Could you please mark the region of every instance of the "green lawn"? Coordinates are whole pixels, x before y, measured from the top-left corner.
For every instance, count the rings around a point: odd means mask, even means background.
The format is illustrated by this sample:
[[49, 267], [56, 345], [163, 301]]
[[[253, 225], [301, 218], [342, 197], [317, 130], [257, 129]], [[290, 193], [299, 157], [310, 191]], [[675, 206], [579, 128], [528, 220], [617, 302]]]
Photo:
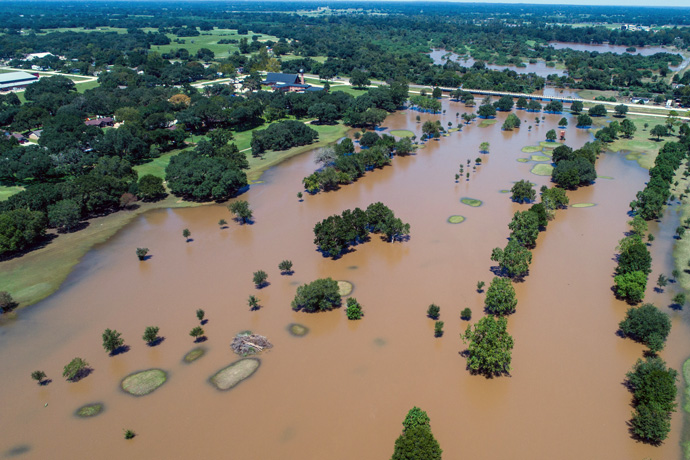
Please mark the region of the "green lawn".
[[334, 85], [336, 86], [331, 86], [330, 91], [341, 91], [352, 95], [356, 97], [367, 92], [367, 89], [361, 89], [363, 90], [353, 88], [352, 86], [346, 85]]
[[[166, 34], [172, 40], [169, 45], [151, 46], [151, 50], [166, 53], [172, 50], [185, 48], [193, 56], [199, 49], [206, 48], [214, 52], [216, 58], [223, 58], [239, 50], [238, 44], [217, 44], [222, 39], [228, 39], [239, 40], [244, 37], [250, 40], [253, 35], [261, 35], [258, 41], [268, 41], [266, 40], [278, 41], [279, 37], [255, 33], [251, 31], [246, 35], [238, 35], [237, 30], [231, 29], [215, 29], [212, 31], [202, 32], [202, 35], [194, 37], [178, 37], [173, 34]], [[175, 43], [174, 41], [178, 38], [186, 43]]]
[[79, 93], [83, 93], [87, 90], [95, 88], [99, 86], [100, 85], [98, 81], [94, 80], [95, 81], [82, 82], [84, 83], [74, 82], [78, 84], [76, 84], [76, 88]]
[[2, 201], [6, 200], [11, 196], [23, 190], [24, 190], [24, 188], [20, 186], [0, 186], [0, 201]]
[[[626, 139], [621, 136], [616, 140], [606, 146], [607, 150], [615, 152], [624, 151], [630, 151], [628, 158], [636, 160], [641, 166], [647, 169], [653, 166], [653, 163], [660, 148], [664, 142], [658, 142], [649, 135], [649, 130], [657, 124], [664, 124], [664, 118], [656, 117], [634, 116], [627, 116], [635, 125], [637, 130], [631, 139]], [[604, 124], [605, 120], [595, 119], [598, 125]], [[648, 128], [644, 128], [644, 123], [648, 123]], [[622, 120], [618, 119], [619, 123]]]

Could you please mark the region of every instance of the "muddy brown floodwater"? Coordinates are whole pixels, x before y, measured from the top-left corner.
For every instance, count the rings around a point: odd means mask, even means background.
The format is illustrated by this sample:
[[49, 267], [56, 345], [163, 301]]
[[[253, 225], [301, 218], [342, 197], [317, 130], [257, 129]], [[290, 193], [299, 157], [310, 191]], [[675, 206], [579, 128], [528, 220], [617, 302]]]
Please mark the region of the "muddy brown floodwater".
[[[542, 127], [526, 130], [536, 114], [517, 113], [528, 122], [514, 133], [500, 131], [504, 113], [495, 125], [481, 128], [475, 123], [418, 151], [335, 192], [296, 199], [303, 177], [314, 170], [313, 154], [296, 157], [271, 170], [245, 195], [255, 212], [255, 224], [218, 229], [218, 220], [230, 217], [225, 205], [151, 212], [139, 218], [106, 243], [89, 252], [58, 293], [19, 314], [19, 320], [0, 330], [1, 377], [0, 457], [16, 453], [15, 458], [110, 458], [389, 459], [405, 413], [415, 404], [427, 411], [445, 459], [672, 459], [680, 457], [681, 415], [674, 414], [671, 435], [660, 448], [632, 441], [626, 425], [632, 411], [630, 394], [623, 385], [624, 375], [643, 352], [643, 346], [615, 335], [627, 306], [611, 295], [614, 248], [626, 229], [628, 204], [643, 185], [648, 173], [619, 154], [603, 154], [597, 165], [599, 175], [614, 177], [569, 194], [571, 203], [596, 203], [594, 207], [561, 210], [539, 238], [529, 276], [517, 288], [519, 303], [508, 324], [515, 341], [512, 376], [488, 380], [468, 373], [459, 335], [467, 326], [459, 311], [470, 306], [475, 322], [482, 314], [483, 295], [475, 291], [477, 280], [491, 281], [491, 249], [505, 244], [512, 213], [528, 206], [513, 204], [501, 190], [526, 177], [541, 187], [550, 178], [531, 174], [532, 162], [520, 163], [521, 147], [539, 143], [562, 115], [547, 115]], [[338, 260], [325, 259], [314, 249], [312, 228], [317, 221], [347, 208], [383, 201], [412, 226], [409, 242], [388, 244], [375, 237]], [[297, 285], [326, 276], [350, 281], [366, 315], [359, 321], [347, 321], [343, 309], [316, 314], [294, 313], [289, 306]], [[263, 361], [254, 375], [228, 392], [218, 392], [207, 378], [237, 359], [229, 345], [236, 332], [247, 329], [267, 337], [275, 346], [258, 357]], [[149, 395], [135, 398], [119, 390], [120, 379], [134, 371], [152, 368], [168, 371], [168, 382]], [[678, 370], [690, 347], [689, 330], [679, 313], [673, 313], [673, 329], [662, 357]], [[651, 278], [670, 271], [671, 224], [662, 223], [652, 249], [655, 265]], [[195, 309], [206, 310], [206, 354], [192, 363], [182, 363], [183, 356], [196, 346], [188, 332], [197, 324]], [[91, 363], [94, 373], [77, 383], [67, 383], [60, 376], [63, 365], [77, 355]], [[104, 328], [118, 329], [132, 349], [109, 358], [100, 346]], [[459, 164], [477, 158], [481, 141], [490, 141], [490, 152], [468, 181], [453, 181]], [[409, 129], [422, 136], [415, 111], [403, 111], [388, 117], [387, 129]], [[428, 304], [440, 305], [446, 335], [434, 339], [433, 322], [424, 315]], [[141, 339], [145, 326], [157, 325], [165, 339], [158, 347], [147, 348]], [[103, 414], [83, 420], [72, 415], [78, 407], [98, 401], [106, 405]], [[456, 122], [455, 112], [463, 112], [462, 104], [444, 100], [445, 115], [421, 114], [422, 118]], [[571, 115], [567, 143], [576, 148], [591, 138], [587, 131], [575, 129]], [[252, 272], [265, 269], [270, 285], [257, 291], [252, 282]], [[657, 295], [650, 287], [647, 298], [668, 311], [670, 292]], [[41, 387], [30, 380], [31, 370], [43, 369], [53, 381]], [[291, 323], [305, 324], [311, 331], [304, 337], [292, 337], [285, 328]], [[294, 261], [294, 275], [282, 277], [276, 265], [285, 258]], [[149, 247], [152, 258], [142, 263], [134, 256], [136, 247]], [[260, 299], [261, 309], [250, 311], [246, 301], [251, 293]], [[460, 203], [462, 196], [483, 201], [477, 208]], [[447, 224], [447, 217], [458, 214], [467, 217], [462, 224]], [[122, 439], [125, 427], [138, 433], [132, 441]], [[191, 229], [193, 242], [185, 243], [183, 228]]]

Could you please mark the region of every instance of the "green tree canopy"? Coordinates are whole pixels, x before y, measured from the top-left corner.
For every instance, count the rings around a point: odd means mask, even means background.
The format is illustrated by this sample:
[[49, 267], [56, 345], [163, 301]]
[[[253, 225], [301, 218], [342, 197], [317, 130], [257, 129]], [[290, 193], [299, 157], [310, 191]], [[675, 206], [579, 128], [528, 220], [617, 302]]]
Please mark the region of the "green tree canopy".
[[509, 278], [494, 277], [486, 293], [485, 302], [486, 311], [494, 315], [501, 316], [513, 313], [517, 304], [517, 301], [514, 288]]
[[310, 283], [298, 287], [296, 294], [291, 304], [293, 310], [298, 311], [302, 310], [309, 313], [321, 311], [327, 311], [340, 306], [341, 300], [337, 282], [331, 278], [318, 279]]
[[666, 339], [671, 329], [671, 322], [669, 316], [651, 304], [645, 304], [638, 308], [629, 308], [626, 314], [626, 318], [619, 323], [619, 327], [624, 335], [647, 345], [651, 351], [655, 353], [662, 350], [664, 347]]
[[511, 371], [512, 351], [515, 342], [507, 331], [507, 319], [503, 317], [495, 318], [491, 316], [487, 316], [480, 319], [473, 329], [470, 324], [462, 337], [464, 343], [468, 344], [468, 366], [471, 371], [490, 377], [507, 374]]

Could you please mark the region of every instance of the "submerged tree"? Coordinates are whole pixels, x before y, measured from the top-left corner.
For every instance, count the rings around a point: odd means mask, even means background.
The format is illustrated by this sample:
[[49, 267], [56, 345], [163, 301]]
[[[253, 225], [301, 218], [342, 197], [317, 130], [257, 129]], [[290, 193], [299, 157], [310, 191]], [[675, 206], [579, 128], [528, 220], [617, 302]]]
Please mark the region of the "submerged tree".
[[442, 450], [432, 434], [430, 426], [430, 420], [426, 412], [414, 406], [408, 413], [403, 423], [404, 428], [402, 433], [395, 442], [394, 452], [390, 460], [441, 460], [442, 456]]
[[473, 329], [469, 324], [466, 331], [461, 337], [464, 343], [468, 344], [468, 366], [472, 372], [478, 373], [490, 377], [508, 374], [511, 369], [512, 351], [514, 344], [514, 340], [507, 331], [507, 319], [503, 317], [495, 318], [491, 316], [487, 316], [480, 319]]
[[63, 370], [63, 376], [69, 381], [76, 381], [80, 379], [80, 378], [88, 368], [89, 364], [84, 360], [82, 358], [76, 357], [65, 366]]
[[645, 304], [638, 308], [630, 308], [626, 314], [626, 318], [618, 324], [624, 336], [629, 337], [648, 346], [651, 352], [656, 353], [662, 350], [664, 347], [666, 339], [671, 329], [671, 322], [669, 316], [651, 304]]
[[491, 314], [500, 316], [509, 314], [514, 312], [517, 302], [515, 291], [510, 280], [506, 278], [495, 277], [491, 282], [486, 294], [485, 301], [485, 309]]
[[244, 200], [237, 200], [229, 205], [228, 208], [233, 215], [235, 215], [236, 220], [243, 224], [250, 222], [253, 216], [253, 212], [250, 208], [248, 202]]
[[159, 327], [155, 326], [146, 327], [142, 338], [148, 345], [152, 345], [159, 341], [158, 331], [159, 333]]
[[363, 317], [363, 313], [362, 308], [358, 301], [355, 298], [351, 297], [347, 299], [346, 317], [350, 320], [358, 320]]
[[536, 192], [533, 185], [530, 181], [526, 180], [521, 180], [516, 182], [511, 189], [512, 194], [511, 199], [518, 203], [522, 203], [532, 201], [536, 198]]
[[46, 378], [46, 374], [44, 371], [40, 370], [36, 370], [31, 373], [31, 377], [38, 382], [39, 385], [42, 385], [45, 378]]
[[259, 288], [265, 286], [267, 281], [268, 275], [265, 271], [261, 270], [259, 270], [253, 273], [253, 281], [256, 287]]
[[115, 330], [107, 329], [102, 333], [103, 347], [108, 353], [113, 353], [117, 350], [124, 345], [124, 339], [121, 338], [121, 333]]

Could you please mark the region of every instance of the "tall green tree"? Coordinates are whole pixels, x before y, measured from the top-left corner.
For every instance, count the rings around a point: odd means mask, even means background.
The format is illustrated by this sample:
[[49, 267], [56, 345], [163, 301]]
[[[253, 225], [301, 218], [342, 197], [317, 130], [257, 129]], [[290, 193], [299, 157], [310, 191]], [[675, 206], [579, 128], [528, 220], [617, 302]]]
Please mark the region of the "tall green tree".
[[499, 316], [510, 314], [514, 312], [517, 304], [516, 293], [509, 278], [494, 277], [487, 290], [485, 300], [485, 308], [488, 313]]
[[435, 439], [431, 431], [430, 420], [426, 412], [414, 406], [408, 413], [403, 423], [403, 432], [398, 438], [395, 443], [394, 452], [390, 460], [441, 460], [442, 456], [442, 450], [439, 444]]
[[514, 340], [507, 331], [507, 319], [503, 317], [495, 318], [491, 316], [487, 316], [480, 319], [473, 329], [470, 324], [461, 336], [464, 343], [468, 344], [468, 366], [472, 372], [482, 374], [488, 377], [499, 376], [509, 373], [511, 369], [512, 351], [514, 344]]

